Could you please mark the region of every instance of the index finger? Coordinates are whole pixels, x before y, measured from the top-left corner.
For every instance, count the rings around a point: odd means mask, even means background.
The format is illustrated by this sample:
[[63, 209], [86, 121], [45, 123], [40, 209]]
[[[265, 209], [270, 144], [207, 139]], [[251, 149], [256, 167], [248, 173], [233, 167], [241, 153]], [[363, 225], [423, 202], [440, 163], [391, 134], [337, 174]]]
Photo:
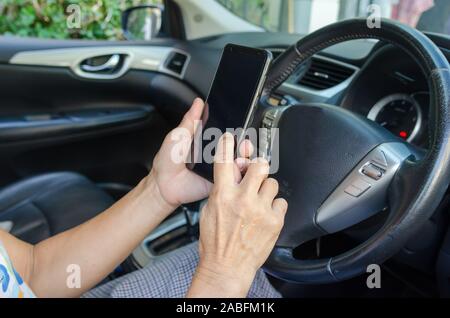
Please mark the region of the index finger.
[[216, 149], [216, 153], [214, 159], [214, 183], [234, 183], [234, 138], [232, 134], [227, 132], [221, 136], [217, 145]]

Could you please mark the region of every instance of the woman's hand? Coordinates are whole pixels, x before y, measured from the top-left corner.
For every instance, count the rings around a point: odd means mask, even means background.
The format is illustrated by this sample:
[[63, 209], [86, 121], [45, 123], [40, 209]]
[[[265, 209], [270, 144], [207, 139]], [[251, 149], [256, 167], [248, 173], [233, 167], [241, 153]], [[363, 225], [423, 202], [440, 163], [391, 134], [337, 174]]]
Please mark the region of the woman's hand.
[[[157, 185], [159, 193], [166, 203], [170, 205], [174, 209], [184, 203], [188, 203], [198, 201], [205, 198], [209, 195], [212, 185], [210, 182], [194, 173], [186, 167], [186, 160], [190, 154], [190, 149], [196, 132], [197, 126], [201, 118], [205, 104], [200, 98], [194, 100], [190, 109], [185, 115], [179, 126], [170, 132], [166, 137], [159, 151], [154, 160], [152, 170], [149, 176], [149, 180], [154, 181]], [[234, 164], [233, 169], [236, 182], [241, 181], [241, 170], [246, 169], [246, 160], [240, 158]], [[251, 142], [246, 141], [240, 145], [240, 153], [247, 157], [253, 152]]]
[[287, 202], [283, 199], [275, 199], [278, 193], [278, 184], [276, 180], [268, 178], [269, 165], [266, 161], [261, 159], [252, 161], [249, 166], [245, 175], [241, 182], [237, 183], [233, 175], [234, 164], [233, 159], [234, 139], [232, 135], [226, 133], [219, 142], [216, 154], [214, 170], [214, 184], [208, 202], [202, 212], [200, 223], [200, 262], [188, 295], [192, 297], [246, 297], [257, 270], [262, 266], [272, 250], [282, 228], [287, 207]]
[[[200, 120], [204, 108], [204, 104], [202, 100], [198, 98], [194, 100], [190, 109], [184, 116], [179, 126], [170, 132], [166, 137], [158, 153], [154, 159], [152, 170], [150, 173], [150, 178], [154, 178], [158, 187], [161, 196], [174, 209], [183, 203], [194, 202], [206, 198], [211, 190], [212, 184], [203, 178], [190, 171], [186, 166], [185, 160], [190, 153], [190, 149], [196, 129], [196, 121]], [[174, 148], [185, 150], [184, 158], [174, 158]]]

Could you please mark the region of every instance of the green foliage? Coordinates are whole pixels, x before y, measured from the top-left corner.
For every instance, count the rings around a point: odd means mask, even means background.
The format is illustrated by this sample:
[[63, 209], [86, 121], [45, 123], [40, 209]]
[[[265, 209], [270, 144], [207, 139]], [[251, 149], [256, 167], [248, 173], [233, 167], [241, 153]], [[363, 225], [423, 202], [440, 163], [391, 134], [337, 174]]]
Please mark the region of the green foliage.
[[[0, 35], [15, 35], [19, 36], [61, 39], [100, 39], [111, 40], [122, 39], [121, 22], [121, 12], [127, 8], [132, 6], [144, 4], [161, 3], [163, 0], [0, 0]], [[81, 10], [81, 28], [69, 28], [67, 22], [71, 12], [67, 12], [67, 7], [72, 4], [78, 4]]]

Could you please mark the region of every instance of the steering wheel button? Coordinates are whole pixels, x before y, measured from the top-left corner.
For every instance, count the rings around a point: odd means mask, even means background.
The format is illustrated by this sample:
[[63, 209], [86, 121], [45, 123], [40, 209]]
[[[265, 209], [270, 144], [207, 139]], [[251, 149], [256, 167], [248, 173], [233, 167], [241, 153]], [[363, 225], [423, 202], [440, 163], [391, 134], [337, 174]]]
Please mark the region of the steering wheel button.
[[359, 197], [369, 189], [370, 189], [371, 185], [361, 180], [358, 180], [356, 181], [345, 189], [344, 191], [348, 194], [354, 197]]
[[384, 167], [388, 167], [388, 165], [385, 153], [381, 150], [379, 150], [374, 154], [373, 161], [374, 161], [378, 164], [384, 166]]
[[356, 181], [352, 182], [352, 184], [353, 186], [358, 188], [364, 191], [368, 190], [371, 186], [371, 184], [361, 179], [357, 179]]
[[378, 167], [371, 163], [369, 163], [362, 168], [361, 172], [365, 175], [375, 180], [379, 180], [383, 175], [383, 171]]
[[362, 190], [352, 185], [351, 185], [345, 189], [345, 193], [346, 193], [354, 197], [359, 197], [363, 192]]

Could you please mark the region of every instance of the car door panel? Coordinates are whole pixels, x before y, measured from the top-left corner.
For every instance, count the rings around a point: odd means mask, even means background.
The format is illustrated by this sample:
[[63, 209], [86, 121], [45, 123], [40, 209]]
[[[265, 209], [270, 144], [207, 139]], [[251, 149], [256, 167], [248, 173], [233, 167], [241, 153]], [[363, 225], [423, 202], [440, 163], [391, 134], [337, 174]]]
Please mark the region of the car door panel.
[[103, 108], [86, 110], [82, 110], [54, 113], [47, 113], [36, 115], [25, 115], [0, 118], [0, 143], [4, 142], [9, 143], [19, 141], [23, 141], [55, 136], [62, 138], [100, 129], [118, 126], [123, 126], [135, 122], [144, 120], [149, 117], [154, 108], [150, 107], [139, 107], [120, 108]]
[[[97, 182], [118, 183], [134, 185], [148, 172], [152, 159], [165, 135], [181, 117], [192, 100], [198, 93], [182, 80], [183, 74], [174, 73], [164, 67], [168, 56], [181, 50], [167, 46], [163, 46], [161, 42], [144, 45], [135, 43], [126, 45], [122, 42], [116, 47], [107, 42], [85, 41], [59, 41], [17, 39], [0, 42], [0, 127], [0, 186], [24, 177], [41, 173], [64, 170], [76, 171], [86, 175]], [[77, 71], [79, 63], [93, 56], [113, 54], [116, 52], [127, 57], [126, 69], [116, 77], [108, 78], [84, 76]], [[173, 40], [167, 40], [166, 44], [171, 44]]]

